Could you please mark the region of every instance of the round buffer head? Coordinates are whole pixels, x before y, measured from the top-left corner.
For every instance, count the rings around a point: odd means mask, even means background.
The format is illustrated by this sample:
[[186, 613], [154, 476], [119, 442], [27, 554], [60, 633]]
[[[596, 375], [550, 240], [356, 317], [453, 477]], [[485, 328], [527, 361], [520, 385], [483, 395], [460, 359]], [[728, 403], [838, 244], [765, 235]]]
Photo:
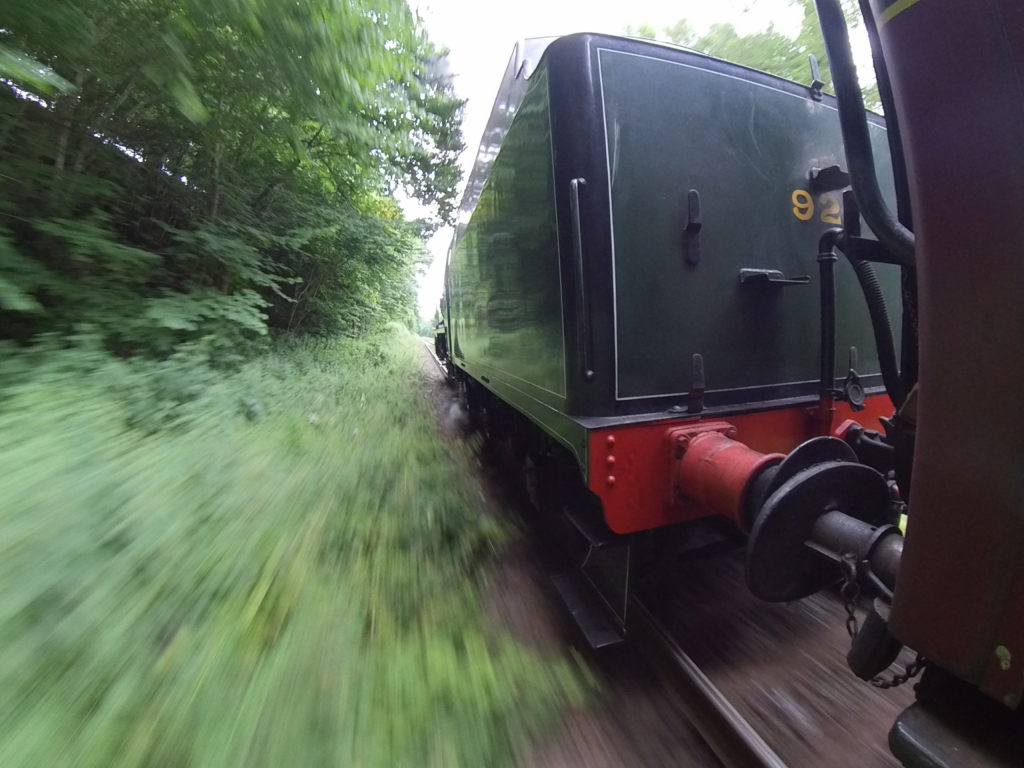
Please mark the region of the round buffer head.
[[817, 592], [836, 580], [838, 575], [835, 565], [807, 546], [815, 523], [826, 512], [837, 510], [873, 525], [883, 522], [888, 508], [889, 494], [884, 478], [875, 470], [864, 465], [842, 461], [828, 461], [801, 470], [781, 484], [765, 501], [751, 531], [747, 546], [746, 579], [749, 588], [760, 599], [773, 602], [792, 601]]

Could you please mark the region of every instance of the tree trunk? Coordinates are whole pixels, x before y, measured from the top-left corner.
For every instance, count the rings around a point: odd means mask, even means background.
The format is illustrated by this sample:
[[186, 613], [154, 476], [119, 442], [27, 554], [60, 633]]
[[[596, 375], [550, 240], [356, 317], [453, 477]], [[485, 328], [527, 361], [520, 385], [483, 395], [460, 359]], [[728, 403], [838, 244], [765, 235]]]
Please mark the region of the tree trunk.
[[221, 146], [219, 140], [214, 148], [212, 162], [212, 182], [210, 194], [209, 218], [215, 223], [219, 215], [221, 189], [220, 188], [221, 154]]
[[85, 75], [83, 71], [79, 71], [75, 77], [76, 94], [61, 100], [68, 103], [66, 114], [60, 123], [60, 129], [57, 142], [57, 151], [54, 163], [56, 170], [63, 171], [65, 166], [68, 146], [73, 127], [74, 117], [80, 98], [80, 93], [85, 81]]
[[[286, 328], [288, 332], [299, 326], [296, 316], [298, 312], [300, 303], [302, 302], [309, 291], [312, 287], [313, 292], [310, 298], [314, 298], [319, 286], [314, 286], [314, 281], [308, 281], [303, 284], [303, 287], [295, 298]], [[299, 314], [299, 319], [303, 316]]]
[[218, 96], [216, 109], [212, 123], [214, 144], [211, 155], [211, 182], [209, 190], [209, 206], [208, 215], [212, 222], [216, 222], [219, 215], [221, 200], [221, 170], [223, 147], [223, 140], [220, 132], [221, 124], [222, 96]]

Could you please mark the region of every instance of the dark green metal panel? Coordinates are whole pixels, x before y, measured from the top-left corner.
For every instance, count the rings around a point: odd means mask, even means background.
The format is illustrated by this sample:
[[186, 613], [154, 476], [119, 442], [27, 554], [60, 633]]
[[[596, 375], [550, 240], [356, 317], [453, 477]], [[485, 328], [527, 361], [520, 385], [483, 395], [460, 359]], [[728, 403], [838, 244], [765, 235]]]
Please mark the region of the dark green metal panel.
[[566, 393], [566, 380], [559, 256], [553, 192], [551, 145], [546, 70], [535, 73], [477, 200], [471, 221], [462, 230], [451, 256], [449, 286], [454, 354], [471, 368], [481, 370], [488, 380], [504, 381], [512, 403], [525, 410], [531, 396], [550, 406], [563, 407]]
[[[672, 61], [601, 48], [599, 62], [609, 167], [614, 265], [617, 399], [685, 393], [691, 386], [691, 355], [703, 354], [708, 391], [812, 381], [817, 377], [819, 335], [816, 251], [818, 238], [827, 227], [839, 225], [841, 191], [817, 192], [808, 184], [811, 167], [845, 166], [836, 110], [830, 106], [755, 82]], [[878, 365], [866, 306], [849, 265], [840, 260], [837, 329], [837, 375], [845, 375], [849, 346], [859, 348], [859, 373], [877, 373]], [[683, 254], [688, 190], [699, 190], [703, 220], [700, 263], [688, 264]], [[787, 276], [811, 275], [808, 285], [741, 285], [737, 277], [741, 268], [775, 269]], [[872, 126], [884, 194], [893, 199], [891, 170], [884, 128]], [[898, 269], [882, 268], [879, 273], [892, 307], [899, 307]]]
[[584, 476], [586, 476], [587, 446], [587, 428], [576, 419], [565, 414], [563, 408], [546, 404], [540, 400], [529, 395], [516, 383], [501, 377], [492, 369], [485, 365], [474, 365], [460, 360], [457, 364], [475, 380], [484, 382], [485, 386], [504, 401], [516, 407], [520, 412], [563, 445], [575, 457]]

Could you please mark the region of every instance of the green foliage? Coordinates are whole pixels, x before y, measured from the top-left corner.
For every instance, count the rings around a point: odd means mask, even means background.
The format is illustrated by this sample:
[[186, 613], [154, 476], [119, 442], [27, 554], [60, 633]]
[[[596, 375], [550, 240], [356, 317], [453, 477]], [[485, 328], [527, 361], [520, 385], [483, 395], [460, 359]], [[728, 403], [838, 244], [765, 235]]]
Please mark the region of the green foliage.
[[68, 92], [74, 89], [70, 84], [51, 69], [19, 51], [0, 44], [0, 77], [9, 78], [13, 81], [20, 83], [44, 93], [50, 93], [56, 90]]
[[566, 704], [579, 704], [587, 687], [576, 666], [526, 649], [491, 625], [482, 609], [486, 557], [507, 531], [481, 511], [458, 448], [439, 439], [431, 409], [418, 395], [424, 387], [420, 341], [394, 331], [367, 342], [303, 342], [243, 364], [229, 377], [210, 370], [202, 350], [189, 346], [162, 362], [115, 359], [84, 338], [62, 351], [41, 345], [0, 356], [0, 458], [5, 470], [0, 485], [0, 689], [0, 752], [4, 766], [413, 766], [494, 766], [512, 762], [528, 738], [542, 733]]
[[0, 13], [0, 334], [0, 460], [5, 465], [0, 490], [0, 762], [7, 766], [495, 765], [511, 761], [526, 738], [541, 732], [565, 704], [579, 702], [586, 688], [573, 664], [542, 659], [491, 626], [480, 608], [487, 555], [507, 532], [481, 511], [459, 450], [442, 442], [418, 393], [423, 388], [420, 343], [394, 329], [369, 341], [318, 341], [292, 333], [267, 341], [268, 329], [365, 336], [390, 323], [415, 324], [413, 276], [424, 260], [423, 238], [432, 225], [405, 221], [391, 194], [401, 187], [450, 221], [458, 175], [460, 102], [453, 98], [442, 60], [403, 0], [6, 0]]
[[405, 223], [390, 196], [400, 186], [450, 220], [458, 177], [460, 103], [453, 97], [440, 52], [429, 42], [403, 0], [307, 0], [173, 0], [46, 0], [8, 0], [0, 14], [0, 115], [0, 336], [22, 340], [89, 327], [119, 354], [165, 355], [178, 344], [214, 338], [227, 348], [272, 329], [362, 333], [392, 320], [412, 321], [414, 273], [421, 261], [423, 224]]
[[[670, 42], [722, 59], [798, 82], [810, 83], [809, 54], [817, 58], [825, 88], [831, 91], [831, 74], [813, 0], [788, 0], [802, 10], [801, 28], [796, 37], [790, 37], [777, 31], [774, 26], [748, 35], [740, 35], [731, 23], [715, 23], [703, 34], [698, 34], [685, 19], [659, 31], [647, 24], [628, 28], [627, 34]], [[869, 108], [877, 109], [880, 104], [876, 86], [872, 84], [864, 89], [866, 103]], [[859, 20], [859, 12], [855, 2], [847, 2], [845, 8], [848, 23], [857, 27]]]

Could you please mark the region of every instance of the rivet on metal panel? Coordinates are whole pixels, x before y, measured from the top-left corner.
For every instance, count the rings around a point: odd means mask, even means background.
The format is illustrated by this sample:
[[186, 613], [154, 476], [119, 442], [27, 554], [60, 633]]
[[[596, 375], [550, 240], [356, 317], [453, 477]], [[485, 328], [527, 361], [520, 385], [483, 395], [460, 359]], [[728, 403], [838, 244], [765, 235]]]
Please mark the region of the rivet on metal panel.
[[609, 467], [611, 467], [615, 465], [616, 459], [614, 455], [610, 455], [606, 457], [606, 462]]
[[613, 475], [609, 475], [606, 479], [608, 485], [614, 485], [616, 482], [616, 477]]
[[608, 435], [606, 439], [606, 444], [610, 450], [614, 446], [616, 441], [614, 435]]

